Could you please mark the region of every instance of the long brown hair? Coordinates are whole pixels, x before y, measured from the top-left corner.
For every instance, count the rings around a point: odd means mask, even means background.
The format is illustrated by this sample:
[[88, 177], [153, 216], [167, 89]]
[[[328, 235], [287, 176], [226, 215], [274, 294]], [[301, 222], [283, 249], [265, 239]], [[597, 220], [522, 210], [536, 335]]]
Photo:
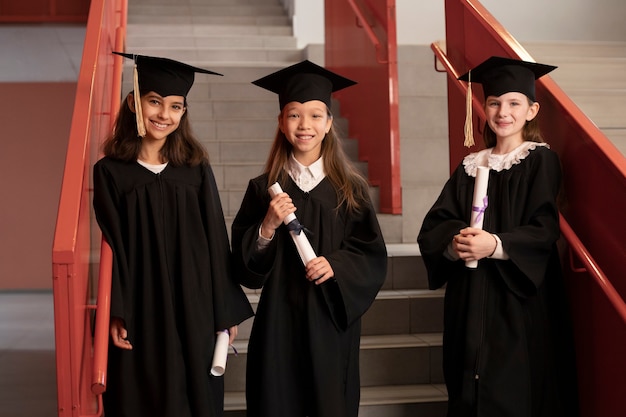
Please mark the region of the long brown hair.
[[[186, 110], [182, 116], [178, 128], [168, 136], [160, 152], [164, 160], [176, 166], [187, 165], [194, 166], [204, 162], [208, 162], [208, 153], [196, 138], [192, 131], [188, 116], [188, 106], [185, 98], [185, 106]], [[124, 98], [121, 104], [114, 128], [103, 144], [103, 154], [124, 161], [132, 161], [136, 160], [141, 149], [141, 139], [138, 135], [135, 115], [129, 107], [127, 98]]]
[[[340, 142], [333, 122], [321, 145], [321, 155], [323, 159], [325, 174], [335, 189], [339, 200], [338, 208], [345, 204], [348, 212], [358, 212], [368, 199], [368, 182], [360, 172], [355, 168], [346, 155]], [[264, 172], [268, 175], [268, 183], [271, 184], [277, 181], [284, 182], [288, 174], [285, 169], [293, 148], [283, 132], [278, 128], [266, 163]], [[331, 112], [327, 109], [328, 117], [333, 118]], [[278, 117], [283, 117], [283, 113]]]
[[[534, 142], [543, 143], [544, 141], [543, 137], [540, 130], [537, 115], [531, 120], [526, 122], [523, 128], [522, 133], [522, 137], [524, 141], [530, 141]], [[497, 138], [495, 133], [493, 131], [489, 126], [486, 120], [484, 127], [483, 133], [483, 137], [484, 143], [486, 148], [490, 148], [495, 146], [497, 142]], [[533, 106], [532, 105], [534, 102], [528, 98], [529, 105]]]

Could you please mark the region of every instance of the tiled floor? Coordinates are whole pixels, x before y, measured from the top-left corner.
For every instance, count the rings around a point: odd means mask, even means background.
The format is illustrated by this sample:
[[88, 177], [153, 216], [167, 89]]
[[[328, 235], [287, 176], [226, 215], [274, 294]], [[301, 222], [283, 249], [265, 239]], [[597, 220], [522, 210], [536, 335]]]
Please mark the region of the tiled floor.
[[0, 414], [4, 417], [55, 417], [57, 413], [56, 370], [54, 341], [53, 295], [51, 291], [25, 292], [0, 292]]
[[[57, 417], [56, 371], [54, 338], [53, 296], [51, 291], [0, 291], [0, 416], [5, 417]], [[0, 82], [61, 82], [76, 81], [79, 71], [85, 29], [84, 25], [22, 25], [0, 24]]]

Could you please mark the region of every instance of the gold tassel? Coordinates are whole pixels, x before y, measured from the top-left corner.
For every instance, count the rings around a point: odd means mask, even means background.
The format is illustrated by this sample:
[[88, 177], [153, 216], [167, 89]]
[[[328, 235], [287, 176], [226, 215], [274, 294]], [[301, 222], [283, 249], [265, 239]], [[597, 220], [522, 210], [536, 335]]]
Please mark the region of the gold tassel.
[[472, 102], [471, 74], [470, 70], [468, 77], [468, 84], [466, 96], [466, 117], [464, 127], [464, 135], [465, 137], [464, 142], [464, 146], [469, 148], [475, 144], [473, 133]]
[[134, 94], [134, 99], [136, 119], [138, 135], [140, 137], [145, 137], [146, 133], [145, 125], [144, 125], [142, 109], [141, 104], [141, 99], [138, 81], [137, 63], [135, 62], [133, 74]]

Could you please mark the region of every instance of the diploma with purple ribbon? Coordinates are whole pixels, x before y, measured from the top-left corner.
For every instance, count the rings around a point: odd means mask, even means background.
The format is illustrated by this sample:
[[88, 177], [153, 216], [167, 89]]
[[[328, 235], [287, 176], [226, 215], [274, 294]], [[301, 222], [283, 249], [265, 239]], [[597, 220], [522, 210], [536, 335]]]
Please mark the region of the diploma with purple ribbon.
[[[484, 215], [488, 205], [487, 191], [489, 178], [489, 167], [477, 166], [472, 206], [471, 219], [470, 223], [471, 227], [482, 229], [483, 225]], [[471, 268], [477, 268], [478, 264], [477, 260], [472, 261], [466, 261], [466, 267]]]
[[[294, 213], [291, 213], [283, 220], [288, 229], [302, 261], [304, 265], [313, 259], [317, 257], [304, 231], [304, 227], [299, 222]], [[275, 182], [269, 189], [270, 196], [273, 197], [283, 191], [279, 183]]]

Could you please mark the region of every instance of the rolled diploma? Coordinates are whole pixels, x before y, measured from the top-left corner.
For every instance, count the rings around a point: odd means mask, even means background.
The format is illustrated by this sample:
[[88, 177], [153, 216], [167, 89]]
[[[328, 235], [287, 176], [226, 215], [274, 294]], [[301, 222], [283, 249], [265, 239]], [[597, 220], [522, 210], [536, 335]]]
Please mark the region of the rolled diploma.
[[[487, 192], [489, 176], [489, 167], [477, 166], [472, 206], [471, 219], [470, 223], [471, 227], [482, 229], [483, 227], [484, 213], [487, 205], [485, 199], [487, 196]], [[478, 260], [466, 261], [466, 267], [476, 269], [478, 265]]]
[[215, 376], [221, 376], [224, 374], [226, 366], [228, 349], [229, 345], [229, 330], [224, 330], [219, 332], [218, 332], [213, 358], [211, 370], [211, 374]]
[[[304, 265], [313, 259], [317, 257], [307, 237], [304, 232], [297, 233], [293, 231], [289, 231], [293, 240], [299, 255]], [[275, 182], [268, 190], [272, 198], [283, 191], [279, 183]], [[291, 212], [284, 220], [284, 224], [287, 225], [296, 218], [295, 214]]]

